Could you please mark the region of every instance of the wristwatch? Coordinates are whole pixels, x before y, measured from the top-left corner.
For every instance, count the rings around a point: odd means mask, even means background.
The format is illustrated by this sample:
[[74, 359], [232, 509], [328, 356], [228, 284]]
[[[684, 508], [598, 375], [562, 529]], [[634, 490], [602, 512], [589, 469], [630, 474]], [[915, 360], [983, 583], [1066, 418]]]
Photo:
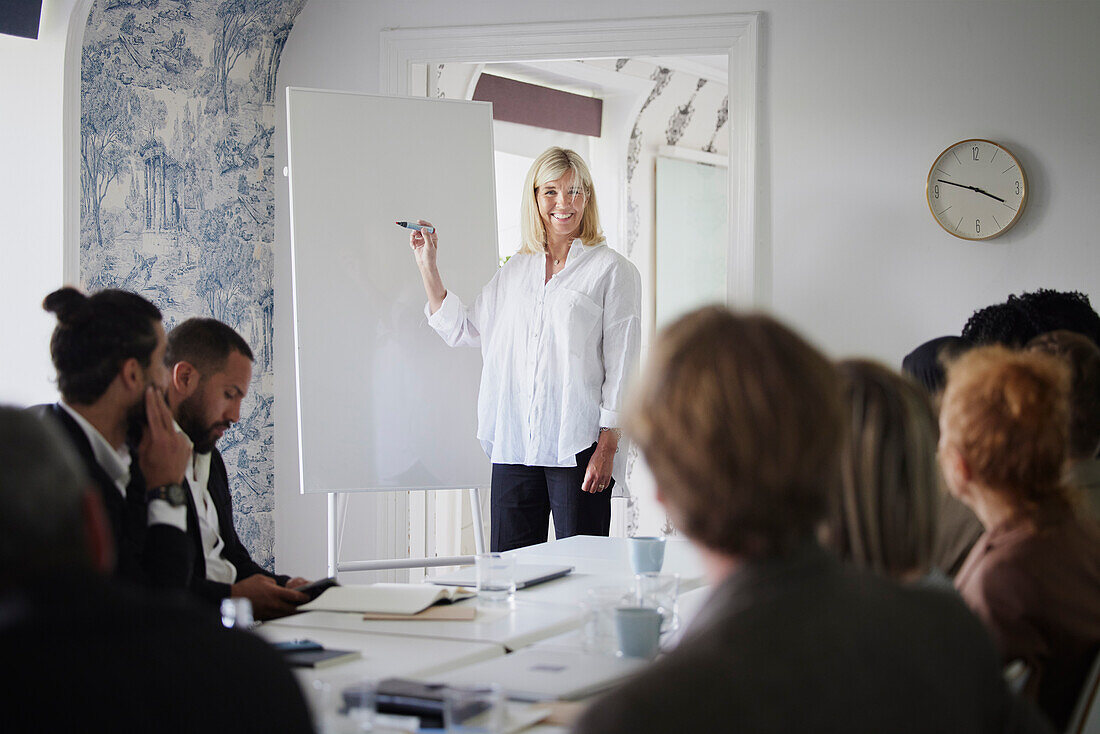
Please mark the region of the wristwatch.
[[181, 507], [186, 501], [185, 489], [178, 482], [148, 489], [147, 496], [149, 500], [160, 499], [167, 501], [172, 507]]

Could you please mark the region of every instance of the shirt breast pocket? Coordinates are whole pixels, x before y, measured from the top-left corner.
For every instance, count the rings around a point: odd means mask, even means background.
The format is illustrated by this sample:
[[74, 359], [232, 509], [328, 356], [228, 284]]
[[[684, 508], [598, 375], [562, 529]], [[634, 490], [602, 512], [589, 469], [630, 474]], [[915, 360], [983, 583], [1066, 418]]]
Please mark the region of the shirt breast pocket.
[[581, 292], [563, 289], [559, 293], [560, 301], [554, 313], [555, 323], [558, 338], [568, 346], [568, 350], [571, 355], [582, 358], [590, 355], [594, 357], [602, 328], [603, 308], [589, 297]]

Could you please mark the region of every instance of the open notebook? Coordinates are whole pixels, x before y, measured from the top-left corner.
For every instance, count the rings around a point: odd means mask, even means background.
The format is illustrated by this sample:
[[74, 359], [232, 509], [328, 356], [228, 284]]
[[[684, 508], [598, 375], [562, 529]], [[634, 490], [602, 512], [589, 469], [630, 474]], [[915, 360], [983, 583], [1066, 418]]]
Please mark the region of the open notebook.
[[378, 583], [369, 585], [344, 585], [331, 587], [322, 592], [317, 598], [298, 607], [302, 611], [331, 611], [411, 615], [420, 612], [437, 603], [447, 603], [474, 596], [474, 592], [454, 586], [448, 587], [424, 584]]

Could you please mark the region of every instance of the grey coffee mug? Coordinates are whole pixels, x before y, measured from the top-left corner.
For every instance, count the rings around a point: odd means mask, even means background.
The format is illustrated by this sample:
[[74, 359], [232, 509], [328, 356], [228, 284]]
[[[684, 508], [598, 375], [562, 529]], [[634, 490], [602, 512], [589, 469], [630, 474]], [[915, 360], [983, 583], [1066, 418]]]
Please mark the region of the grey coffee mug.
[[662, 616], [659, 610], [653, 608], [637, 607], [620, 607], [615, 610], [616, 631], [620, 655], [626, 657], [650, 659], [656, 656], [659, 649], [660, 629], [662, 621]]
[[647, 536], [629, 538], [630, 558], [634, 574], [659, 572], [662, 568], [665, 548], [665, 538]]

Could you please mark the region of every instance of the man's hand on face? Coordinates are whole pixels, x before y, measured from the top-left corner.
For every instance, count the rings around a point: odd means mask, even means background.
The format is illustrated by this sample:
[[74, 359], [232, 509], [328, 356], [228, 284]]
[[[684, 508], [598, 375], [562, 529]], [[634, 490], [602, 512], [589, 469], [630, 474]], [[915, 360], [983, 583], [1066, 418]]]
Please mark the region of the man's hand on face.
[[247, 597], [252, 603], [254, 619], [265, 620], [288, 615], [296, 611], [297, 605], [308, 601], [308, 595], [279, 586], [273, 578], [262, 574], [255, 574], [235, 583], [231, 587], [231, 597]]
[[145, 403], [147, 422], [138, 450], [138, 463], [148, 488], [153, 488], [175, 483], [182, 483], [187, 464], [191, 456], [192, 446], [187, 436], [176, 430], [171, 413], [162, 394], [150, 385], [145, 391]]

